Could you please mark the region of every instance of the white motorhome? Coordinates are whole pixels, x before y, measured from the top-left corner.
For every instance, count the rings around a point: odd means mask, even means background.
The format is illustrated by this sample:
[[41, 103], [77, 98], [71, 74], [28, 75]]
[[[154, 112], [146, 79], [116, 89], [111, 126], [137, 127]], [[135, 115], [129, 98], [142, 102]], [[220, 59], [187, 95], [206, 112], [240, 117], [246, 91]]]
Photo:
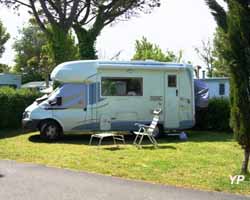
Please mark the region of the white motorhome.
[[105, 131], [126, 130], [130, 131], [138, 129], [133, 123], [138, 122], [147, 124], [151, 122], [152, 118], [152, 111], [157, 108], [161, 108], [160, 122], [155, 134], [156, 137], [164, 130], [188, 129], [194, 126], [195, 120], [193, 69], [192, 65], [182, 64], [167, 63], [152, 61], [103, 61], [94, 60], [90, 61], [75, 61], [63, 63], [57, 66], [53, 71], [51, 75], [52, 80], [62, 83], [58, 88], [49, 95], [38, 99], [26, 109], [23, 115], [23, 123], [24, 127], [33, 127], [39, 129], [42, 137], [52, 139], [56, 138], [63, 133], [88, 131], [89, 130], [101, 130]]

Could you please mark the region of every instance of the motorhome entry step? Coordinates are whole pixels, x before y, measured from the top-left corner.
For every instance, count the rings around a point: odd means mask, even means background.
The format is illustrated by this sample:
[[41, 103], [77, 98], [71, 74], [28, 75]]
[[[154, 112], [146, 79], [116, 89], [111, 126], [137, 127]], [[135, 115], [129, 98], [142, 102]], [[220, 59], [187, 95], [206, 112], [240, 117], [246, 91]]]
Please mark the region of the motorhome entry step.
[[91, 135], [90, 142], [89, 140], [89, 145], [93, 144], [92, 143], [93, 138], [95, 138], [99, 139], [98, 144], [98, 146], [100, 146], [102, 142], [103, 138], [110, 137], [114, 138], [113, 139], [114, 144], [116, 145], [117, 143], [117, 141], [122, 141], [123, 143], [124, 144], [125, 144], [125, 140], [124, 135], [121, 135], [113, 133], [98, 133], [100, 134], [95, 134]]

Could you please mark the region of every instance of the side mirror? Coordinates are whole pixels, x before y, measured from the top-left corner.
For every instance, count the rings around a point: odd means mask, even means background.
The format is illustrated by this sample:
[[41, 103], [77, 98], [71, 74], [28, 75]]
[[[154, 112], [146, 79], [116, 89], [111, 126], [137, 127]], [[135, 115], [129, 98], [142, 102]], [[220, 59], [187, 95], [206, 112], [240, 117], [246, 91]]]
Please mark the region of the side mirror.
[[62, 105], [62, 97], [56, 97], [56, 103], [58, 106]]
[[49, 104], [52, 106], [58, 105], [58, 106], [62, 105], [62, 97], [58, 96], [60, 97], [56, 97], [56, 99], [52, 101], [49, 101]]

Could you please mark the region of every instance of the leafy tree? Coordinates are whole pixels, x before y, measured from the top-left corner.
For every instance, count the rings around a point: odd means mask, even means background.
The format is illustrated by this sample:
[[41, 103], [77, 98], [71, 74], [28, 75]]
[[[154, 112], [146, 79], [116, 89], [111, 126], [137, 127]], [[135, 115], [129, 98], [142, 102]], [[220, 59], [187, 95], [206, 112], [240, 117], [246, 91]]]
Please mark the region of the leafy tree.
[[20, 38], [15, 40], [13, 47], [16, 53], [15, 58], [15, 62], [14, 71], [22, 74], [23, 76], [23, 82], [36, 81], [42, 80], [43, 79], [42, 74], [42, 70], [39, 64], [41, 61], [42, 50], [43, 46], [47, 45], [49, 43], [48, 42], [45, 35], [41, 30], [39, 26], [31, 20], [28, 25], [28, 26], [19, 31], [20, 37]]
[[10, 7], [17, 8], [21, 6], [26, 6], [34, 16], [42, 30], [46, 33], [51, 43], [56, 64], [76, 57], [72, 54], [71, 47], [72, 42], [68, 36], [69, 30], [73, 27], [77, 36], [79, 44], [79, 53], [81, 59], [96, 59], [96, 54], [95, 43], [103, 28], [116, 20], [124, 19], [128, 19], [142, 12], [150, 13], [153, 8], [160, 6], [160, 0], [104, 0], [100, 1], [96, 0], [73, 0], [75, 1], [63, 0], [60, 1], [56, 0], [0, 0], [0, 3], [3, 3]]
[[2, 55], [5, 50], [5, 47], [4, 46], [6, 42], [7, 42], [10, 37], [9, 33], [6, 32], [6, 29], [3, 25], [1, 21], [0, 22], [0, 59]]
[[54, 0], [0, 0], [0, 3], [5, 4], [8, 8], [19, 9], [19, 7], [24, 6], [29, 9], [30, 15], [31, 13], [40, 28], [45, 34], [49, 42], [49, 45], [52, 50], [52, 56], [56, 64], [58, 64], [65, 61], [72, 60], [76, 59], [77, 55], [73, 54], [75, 53], [74, 40], [72, 40], [72, 36], [69, 31], [72, 26], [73, 21], [76, 17], [76, 14], [78, 14], [77, 9], [80, 9], [79, 4], [80, 0], [69, 1], [67, 0], [60, 1]]
[[214, 58], [213, 67], [214, 68], [213, 72], [214, 76], [227, 77], [231, 76], [230, 75], [228, 64], [224, 57], [225, 57], [224, 54], [225, 53], [224, 49], [228, 47], [224, 46], [228, 43], [224, 40], [226, 40], [226, 36], [223, 31], [219, 26], [216, 30], [214, 37], [214, 45], [213, 54]]
[[50, 45], [45, 45], [42, 47], [41, 58], [39, 65], [40, 66], [42, 70], [41, 73], [44, 79], [45, 79], [46, 86], [48, 89], [49, 85], [49, 82], [50, 74], [52, 71], [55, 65], [54, 66], [54, 61], [52, 57], [49, 57], [50, 54], [51, 56], [51, 50]]
[[208, 77], [212, 77], [213, 75], [213, 67], [214, 61], [213, 50], [213, 46], [210, 40], [205, 41], [203, 40], [201, 41], [202, 45], [200, 48], [196, 47], [195, 50], [198, 55], [206, 65], [207, 71], [208, 72], [207, 75]]
[[126, 20], [136, 15], [137, 17], [141, 12], [150, 13], [154, 7], [160, 7], [160, 0], [111, 0], [113, 1], [108, 0], [100, 1], [88, 0], [80, 3], [82, 11], [83, 9], [82, 15], [80, 15], [74, 20], [73, 27], [77, 35], [79, 43], [79, 50], [81, 59], [93, 59], [97, 58], [96, 53], [95, 45], [97, 37], [99, 36], [103, 28], [108, 25], [117, 21], [121, 20]]
[[[150, 43], [144, 36], [141, 40], [136, 40], [135, 47], [136, 51], [132, 59], [135, 60], [145, 60], [150, 59], [165, 62], [171, 62], [180, 60], [182, 58], [177, 58], [177, 56], [171, 51], [167, 51], [165, 54], [162, 50], [158, 45]], [[180, 57], [182, 57], [182, 54], [180, 50]]]
[[230, 95], [231, 105], [231, 115], [230, 124], [234, 132], [235, 138], [244, 150], [244, 159], [242, 165], [242, 172], [247, 174], [250, 154], [250, 84], [250, 11], [249, 1], [235, 0], [225, 0], [228, 7], [228, 11], [225, 11], [216, 0], [205, 0], [211, 10], [216, 20], [218, 25], [223, 31], [225, 41], [223, 49], [224, 50], [223, 57], [226, 61], [229, 67], [231, 86], [230, 84], [231, 91]]
[[7, 65], [5, 64], [1, 64], [0, 62], [0, 73], [5, 73], [10, 71], [10, 67]]

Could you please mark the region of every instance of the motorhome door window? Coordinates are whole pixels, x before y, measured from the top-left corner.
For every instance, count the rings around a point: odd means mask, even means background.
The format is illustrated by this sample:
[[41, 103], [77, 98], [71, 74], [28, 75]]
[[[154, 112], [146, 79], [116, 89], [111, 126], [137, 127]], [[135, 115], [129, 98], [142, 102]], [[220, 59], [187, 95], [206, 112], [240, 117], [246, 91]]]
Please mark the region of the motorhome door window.
[[103, 77], [101, 81], [102, 89], [102, 96], [142, 96], [143, 94], [143, 79], [141, 78], [125, 78], [107, 77]]
[[176, 75], [168, 75], [168, 87], [176, 87], [177, 86]]

